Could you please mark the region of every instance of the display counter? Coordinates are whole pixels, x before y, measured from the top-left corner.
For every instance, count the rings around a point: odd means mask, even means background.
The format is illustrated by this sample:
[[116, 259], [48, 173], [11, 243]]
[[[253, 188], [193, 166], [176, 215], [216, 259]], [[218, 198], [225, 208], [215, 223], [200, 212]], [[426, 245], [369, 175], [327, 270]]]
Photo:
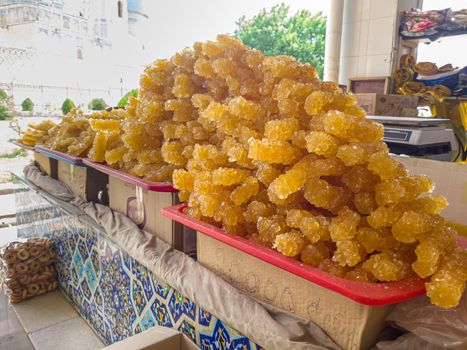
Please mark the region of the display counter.
[[18, 239], [34, 236], [47, 236], [53, 241], [57, 258], [57, 270], [60, 289], [103, 342], [108, 345], [139, 333], [156, 325], [170, 327], [180, 331], [200, 347], [205, 348], [215, 344], [224, 344], [225, 348], [259, 349], [260, 347], [243, 335], [161, 280], [109, 238], [103, 229], [84, 213], [73, 205], [55, 198], [26, 180], [22, 175], [15, 174], [15, 178], [21, 185], [16, 192], [16, 200], [18, 227]]

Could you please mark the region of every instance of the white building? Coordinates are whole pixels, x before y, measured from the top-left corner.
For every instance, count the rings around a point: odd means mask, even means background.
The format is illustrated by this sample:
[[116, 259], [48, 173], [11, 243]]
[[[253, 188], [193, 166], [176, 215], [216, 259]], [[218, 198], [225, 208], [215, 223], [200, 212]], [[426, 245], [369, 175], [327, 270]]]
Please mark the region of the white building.
[[148, 20], [143, 7], [143, 0], [0, 0], [0, 87], [13, 94], [17, 106], [27, 97], [31, 98], [35, 104], [35, 111], [59, 109], [63, 101], [68, 97], [73, 101], [86, 107], [91, 99], [97, 97], [103, 98], [110, 105], [115, 104], [126, 91], [138, 87], [138, 80], [144, 64], [150, 63], [151, 59], [147, 53], [147, 45], [143, 40]]

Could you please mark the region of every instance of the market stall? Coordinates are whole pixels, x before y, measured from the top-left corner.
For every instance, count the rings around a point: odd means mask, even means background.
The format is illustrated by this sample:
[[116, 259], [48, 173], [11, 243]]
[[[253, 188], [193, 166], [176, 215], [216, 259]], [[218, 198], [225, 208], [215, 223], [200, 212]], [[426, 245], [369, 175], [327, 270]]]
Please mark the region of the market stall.
[[[466, 70], [465, 63], [456, 51], [443, 49], [442, 44], [448, 40], [459, 43], [460, 47], [464, 46], [466, 35], [466, 10], [455, 10], [448, 9], [424, 11], [416, 9], [405, 10], [398, 13], [400, 20], [397, 25], [391, 53], [391, 63], [386, 76], [366, 76], [349, 78], [348, 90], [356, 94], [359, 103], [373, 119], [383, 124], [387, 130], [383, 139], [390, 147], [392, 153], [403, 155], [448, 161], [461, 162], [466, 160], [466, 124], [465, 120]], [[442, 60], [437, 61], [438, 65], [418, 55], [419, 48], [428, 45], [438, 50]], [[431, 121], [426, 120], [431, 117]]]
[[[125, 109], [112, 109], [87, 115], [74, 109], [57, 124], [48, 121], [25, 129], [19, 143], [35, 151], [35, 163], [16, 176], [24, 186], [17, 192], [21, 237], [47, 236], [54, 247], [58, 285], [106, 345], [125, 339], [158, 325], [178, 329], [201, 349], [340, 349], [368, 349], [385, 340], [448, 345], [465, 341], [461, 334], [450, 338], [421, 336], [411, 324], [424, 321], [427, 327], [436, 323], [439, 310], [453, 319], [467, 307], [463, 293], [467, 279], [467, 241], [458, 232], [465, 232], [465, 182], [467, 170], [463, 165], [429, 160], [394, 157], [383, 140], [384, 127], [368, 117], [353, 95], [343, 92], [337, 83], [320, 81], [314, 68], [286, 56], [265, 57], [260, 51], [251, 50], [234, 38], [222, 34], [214, 41], [198, 43], [167, 60], [157, 60], [142, 73], [138, 97], [130, 99]], [[418, 314], [403, 323], [401, 309], [416, 302], [427, 313], [422, 321]], [[388, 317], [406, 330], [402, 338], [385, 333]], [[456, 329], [456, 323], [447, 323], [441, 328], [451, 335]], [[435, 193], [433, 179], [439, 186]]]

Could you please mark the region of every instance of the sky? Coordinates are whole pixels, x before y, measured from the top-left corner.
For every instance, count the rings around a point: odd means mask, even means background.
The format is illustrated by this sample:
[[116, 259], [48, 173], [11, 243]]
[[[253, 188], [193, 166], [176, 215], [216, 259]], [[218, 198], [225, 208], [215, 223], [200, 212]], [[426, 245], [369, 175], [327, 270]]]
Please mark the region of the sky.
[[[150, 19], [146, 42], [151, 43], [148, 47], [149, 56], [155, 59], [168, 57], [197, 41], [213, 40], [218, 33], [233, 33], [236, 28], [235, 22], [244, 14], [247, 18], [251, 18], [264, 8], [270, 8], [275, 5], [283, 2], [290, 6], [290, 13], [293, 14], [302, 9], [306, 9], [313, 13], [320, 11], [327, 13], [329, 0], [236, 0], [175, 0], [163, 1], [145, 0], [145, 7]], [[467, 50], [459, 50], [460, 47], [467, 47], [467, 34], [460, 37], [445, 39], [440, 43], [433, 43], [429, 45], [421, 44], [418, 51], [418, 61], [430, 61], [442, 65], [449, 63], [461, 67], [467, 65]], [[441, 9], [451, 7], [454, 11], [467, 7], [467, 0], [423, 0], [423, 10]]]
[[148, 49], [155, 58], [163, 58], [171, 56], [185, 47], [190, 46], [196, 41], [203, 41], [215, 38], [218, 33], [233, 33], [236, 28], [235, 22], [244, 15], [248, 18], [255, 16], [261, 9], [270, 7], [283, 2], [291, 7], [290, 13], [293, 14], [299, 10], [306, 9], [313, 13], [318, 11], [327, 12], [328, 1], [312, 0], [291, 0], [287, 1], [255, 0], [174, 0], [162, 1], [146, 0], [145, 5], [147, 13], [151, 18], [146, 40], [152, 44]]

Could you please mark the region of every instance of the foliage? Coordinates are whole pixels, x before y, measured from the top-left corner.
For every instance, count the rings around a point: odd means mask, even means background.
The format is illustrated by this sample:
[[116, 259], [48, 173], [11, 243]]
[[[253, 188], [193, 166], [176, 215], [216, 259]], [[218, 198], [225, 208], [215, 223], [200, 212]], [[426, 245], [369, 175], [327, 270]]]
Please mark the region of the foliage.
[[89, 109], [94, 110], [104, 110], [107, 106], [104, 100], [100, 98], [93, 98], [89, 104]]
[[67, 98], [63, 103], [61, 108], [62, 110], [63, 115], [64, 115], [68, 114], [71, 110], [71, 109], [75, 108], [75, 106], [73, 102], [69, 99]]
[[10, 111], [8, 107], [4, 106], [0, 106], [0, 120], [8, 120], [12, 118], [11, 112]]
[[14, 159], [12, 158], [14, 158], [27, 156], [27, 152], [25, 149], [21, 148], [19, 148], [10, 153], [2, 154], [1, 153], [0, 158]]
[[3, 89], [0, 89], [0, 100], [4, 100], [8, 99], [8, 95], [6, 93]]
[[34, 105], [31, 99], [30, 98], [26, 98], [22, 103], [22, 110], [25, 111], [32, 111], [34, 106]]
[[131, 90], [124, 95], [119, 102], [118, 101], [117, 107], [125, 107], [128, 102], [129, 97], [131, 96], [136, 98], [138, 95], [138, 90], [136, 89], [132, 89], [134, 90]]
[[294, 57], [299, 61], [310, 64], [316, 68], [321, 78], [323, 74], [326, 24], [326, 17], [320, 12], [313, 14], [306, 10], [302, 10], [298, 12], [293, 16], [289, 16], [289, 7], [284, 4], [273, 6], [269, 11], [266, 9], [261, 10], [260, 13], [251, 19], [246, 19], [244, 15], [236, 23], [238, 27], [235, 32], [235, 36], [248, 46], [263, 51], [267, 56], [278, 55], [289, 55]]

